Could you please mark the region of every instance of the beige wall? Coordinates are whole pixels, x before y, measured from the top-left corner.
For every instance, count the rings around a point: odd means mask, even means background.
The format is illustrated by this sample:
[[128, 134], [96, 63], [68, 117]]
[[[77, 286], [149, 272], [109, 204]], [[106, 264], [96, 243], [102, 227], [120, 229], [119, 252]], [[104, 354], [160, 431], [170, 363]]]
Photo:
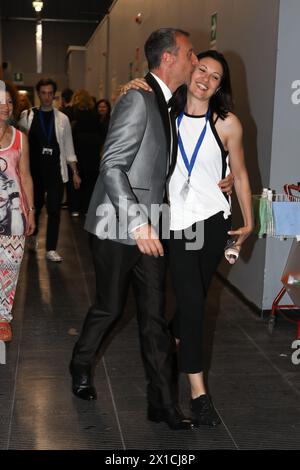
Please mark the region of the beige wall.
[[106, 17], [101, 25], [101, 28], [98, 28], [87, 44], [86, 59], [86, 65], [85, 86], [90, 93], [98, 99], [106, 97], [105, 86], [106, 88], [106, 62], [108, 54], [107, 53], [107, 46], [106, 42], [107, 36], [108, 19]]
[[[107, 22], [100, 25], [88, 45], [88, 61], [96, 71], [87, 70], [88, 79], [86, 85], [94, 94], [99, 86], [100, 76], [103, 83], [108, 83], [107, 94], [110, 98], [114, 96], [114, 88], [130, 79], [130, 63], [133, 63], [133, 75], [142, 76], [145, 71], [145, 61], [143, 53], [143, 44], [152, 30], [166, 26], [178, 27], [189, 31], [196, 52], [210, 47], [210, 32], [211, 16], [214, 12], [218, 12], [217, 41], [214, 47], [224, 53], [228, 60], [231, 69], [236, 111], [242, 122], [244, 128], [246, 156], [253, 192], [259, 192], [262, 186], [268, 186], [270, 177], [274, 101], [279, 7], [280, 0], [181, 0], [118, 0], [110, 13], [110, 30], [108, 47], [109, 65], [109, 76], [105, 75], [105, 63], [98, 53], [106, 47]], [[266, 248], [266, 241], [252, 238], [246, 245], [239, 263], [231, 269], [225, 265], [221, 266], [221, 271], [248, 299], [261, 308], [266, 308], [270, 305], [263, 304], [264, 291], [272, 279], [264, 279]], [[142, 24], [137, 24], [134, 19], [140, 11], [143, 18]], [[278, 274], [269, 269], [269, 276], [275, 278]], [[235, 219], [238, 210], [234, 209]]]
[[86, 51], [84, 47], [70, 46], [68, 50], [68, 86], [74, 91], [80, 89], [85, 88], [86, 59]]
[[34, 86], [42, 76], [51, 76], [58, 84], [59, 89], [63, 89], [68, 85], [67, 76], [67, 50], [70, 44], [74, 44], [78, 46], [84, 46], [86, 42], [94, 30], [95, 24], [88, 24], [56, 22], [43, 22], [43, 74], [36, 74], [35, 21], [8, 20], [2, 19], [2, 44], [3, 60], [10, 62], [10, 69], [6, 79], [12, 79], [12, 74], [16, 72], [23, 72], [23, 85], [28, 86]]

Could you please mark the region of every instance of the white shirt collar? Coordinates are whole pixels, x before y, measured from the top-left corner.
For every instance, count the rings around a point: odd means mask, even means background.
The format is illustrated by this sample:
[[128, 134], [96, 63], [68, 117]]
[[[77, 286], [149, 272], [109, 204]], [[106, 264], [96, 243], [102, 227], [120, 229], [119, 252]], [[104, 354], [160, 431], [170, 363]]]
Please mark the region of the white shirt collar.
[[171, 91], [168, 87], [158, 76], [151, 72], [150, 72], [153, 77], [155, 78], [159, 85], [163, 93], [165, 99], [167, 103], [172, 96], [172, 92]]

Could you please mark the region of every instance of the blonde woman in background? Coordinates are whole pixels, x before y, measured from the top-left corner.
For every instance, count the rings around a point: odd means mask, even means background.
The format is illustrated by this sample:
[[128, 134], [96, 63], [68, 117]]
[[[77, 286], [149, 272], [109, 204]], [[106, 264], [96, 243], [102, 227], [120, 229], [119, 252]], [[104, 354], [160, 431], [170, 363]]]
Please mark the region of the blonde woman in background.
[[75, 192], [70, 187], [68, 194], [69, 209], [72, 216], [78, 216], [81, 211], [84, 215], [87, 211], [92, 192], [98, 176], [100, 160], [101, 134], [99, 131], [99, 123], [94, 101], [90, 94], [84, 89], [75, 90], [72, 100], [72, 111], [70, 118], [72, 129], [74, 146], [78, 161], [78, 168], [81, 179], [81, 185], [80, 190]]

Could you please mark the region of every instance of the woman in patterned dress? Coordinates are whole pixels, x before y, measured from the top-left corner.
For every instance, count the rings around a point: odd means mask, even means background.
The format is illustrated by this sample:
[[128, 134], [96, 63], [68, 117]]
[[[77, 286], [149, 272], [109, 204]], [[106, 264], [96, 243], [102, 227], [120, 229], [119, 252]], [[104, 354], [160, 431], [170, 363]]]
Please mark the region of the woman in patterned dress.
[[29, 166], [28, 145], [26, 136], [9, 124], [17, 104], [17, 95], [13, 86], [6, 82], [6, 104], [0, 104], [0, 340], [9, 342], [12, 338], [10, 323], [12, 319], [12, 310], [15, 293], [20, 267], [24, 252], [25, 235], [31, 235], [35, 229], [33, 199], [33, 186]]

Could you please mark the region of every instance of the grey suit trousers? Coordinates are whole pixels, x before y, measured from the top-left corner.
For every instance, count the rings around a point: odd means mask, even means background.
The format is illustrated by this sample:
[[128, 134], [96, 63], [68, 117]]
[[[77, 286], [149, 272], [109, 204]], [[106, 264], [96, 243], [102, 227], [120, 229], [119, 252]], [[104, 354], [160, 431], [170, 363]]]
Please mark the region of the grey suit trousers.
[[89, 310], [81, 334], [80, 338], [75, 347], [72, 361], [74, 365], [84, 365], [89, 366], [95, 363], [96, 355], [111, 328], [123, 313], [130, 284], [132, 285], [137, 305], [137, 316], [139, 331], [141, 351], [148, 384], [147, 389], [148, 402], [156, 408], [162, 408], [171, 406], [177, 402], [176, 395], [176, 376], [175, 365], [176, 357], [173, 339], [168, 329], [165, 317], [165, 297], [164, 293], [165, 285], [165, 271], [166, 265], [164, 257], [156, 258], [141, 254], [137, 247], [123, 244], [109, 240], [101, 240], [91, 234], [91, 245], [96, 275], [96, 288], [97, 294], [96, 301]]

